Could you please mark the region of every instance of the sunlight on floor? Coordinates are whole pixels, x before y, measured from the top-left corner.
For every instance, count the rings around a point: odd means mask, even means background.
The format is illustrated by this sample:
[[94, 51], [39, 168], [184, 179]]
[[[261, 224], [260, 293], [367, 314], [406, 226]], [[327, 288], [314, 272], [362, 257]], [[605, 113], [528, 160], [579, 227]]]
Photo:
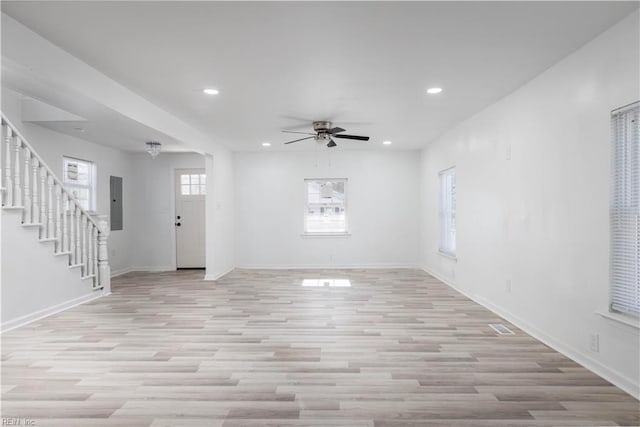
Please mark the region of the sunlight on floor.
[[326, 286], [329, 287], [351, 287], [350, 279], [304, 279], [301, 284], [302, 287], [322, 287]]

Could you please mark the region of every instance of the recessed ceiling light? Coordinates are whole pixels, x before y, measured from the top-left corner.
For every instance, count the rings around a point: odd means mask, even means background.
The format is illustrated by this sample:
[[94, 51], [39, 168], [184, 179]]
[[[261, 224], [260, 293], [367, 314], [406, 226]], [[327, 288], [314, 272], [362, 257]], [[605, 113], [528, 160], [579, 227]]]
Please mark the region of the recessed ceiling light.
[[262, 145], [264, 147], [270, 147], [271, 145], [271, 143], [267, 142], [263, 142]]
[[427, 91], [428, 94], [436, 94], [441, 93], [443, 89], [439, 87], [431, 87], [433, 88], [428, 88]]
[[391, 145], [392, 143], [392, 141], [386, 140], [387, 141], [383, 141], [383, 145]]
[[204, 93], [210, 95], [215, 95], [219, 94], [219, 91], [216, 89], [208, 88], [203, 90]]

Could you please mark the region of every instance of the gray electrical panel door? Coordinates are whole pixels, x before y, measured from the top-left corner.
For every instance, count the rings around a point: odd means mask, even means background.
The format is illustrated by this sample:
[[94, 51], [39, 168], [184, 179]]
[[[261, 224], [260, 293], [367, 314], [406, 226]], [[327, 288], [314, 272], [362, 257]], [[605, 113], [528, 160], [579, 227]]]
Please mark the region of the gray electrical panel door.
[[123, 230], [123, 218], [122, 195], [122, 178], [120, 177], [110, 176], [110, 210], [111, 230]]

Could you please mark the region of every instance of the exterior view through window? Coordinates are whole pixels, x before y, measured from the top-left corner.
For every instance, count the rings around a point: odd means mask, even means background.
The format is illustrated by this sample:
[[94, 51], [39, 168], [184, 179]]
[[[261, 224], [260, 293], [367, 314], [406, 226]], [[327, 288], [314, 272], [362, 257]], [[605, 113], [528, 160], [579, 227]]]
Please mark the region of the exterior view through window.
[[73, 194], [83, 208], [88, 211], [95, 211], [96, 207], [96, 168], [93, 162], [76, 159], [68, 157], [63, 157], [63, 183], [68, 190]]
[[304, 221], [304, 232], [311, 234], [334, 233], [347, 233], [346, 194], [347, 179], [305, 179], [306, 203]]
[[182, 174], [180, 177], [180, 183], [181, 195], [206, 195], [206, 174]]

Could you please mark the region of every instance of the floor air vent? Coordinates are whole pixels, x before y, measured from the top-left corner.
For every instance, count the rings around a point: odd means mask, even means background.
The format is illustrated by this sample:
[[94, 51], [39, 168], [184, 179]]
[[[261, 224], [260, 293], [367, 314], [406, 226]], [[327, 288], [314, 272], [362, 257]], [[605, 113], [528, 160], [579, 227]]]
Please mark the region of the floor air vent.
[[500, 335], [514, 335], [515, 333], [509, 329], [509, 328], [502, 324], [489, 324], [490, 327]]

